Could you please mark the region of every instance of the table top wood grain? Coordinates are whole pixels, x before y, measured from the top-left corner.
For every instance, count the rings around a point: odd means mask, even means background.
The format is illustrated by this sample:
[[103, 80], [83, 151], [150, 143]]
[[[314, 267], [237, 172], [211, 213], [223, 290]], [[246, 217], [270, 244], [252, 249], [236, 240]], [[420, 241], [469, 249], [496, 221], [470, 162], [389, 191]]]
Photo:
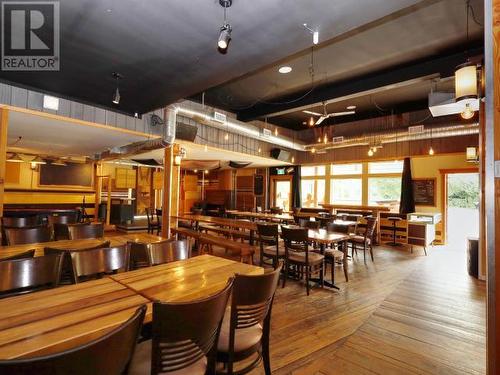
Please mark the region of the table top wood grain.
[[110, 241], [112, 246], [120, 246], [125, 244], [130, 241], [135, 242], [147, 242], [147, 243], [159, 241], [163, 239], [162, 237], [145, 233], [138, 233], [134, 234], [124, 234], [108, 236], [105, 235], [103, 238], [95, 239], [66, 240], [54, 241], [39, 243], [7, 246], [0, 246], [0, 259], [12, 256], [32, 249], [36, 249], [35, 256], [42, 256], [44, 247], [50, 247], [63, 249], [68, 248], [74, 250], [95, 246], [104, 241]]
[[0, 359], [8, 359], [44, 355], [65, 350], [90, 341], [103, 335], [127, 320], [140, 305], [150, 303], [148, 300], [125, 286], [109, 278], [103, 279], [7, 298], [0, 300]]
[[233, 261], [228, 259], [209, 255], [201, 255], [190, 259], [137, 270], [111, 276], [111, 278], [151, 300], [160, 300], [166, 302], [181, 302], [208, 297], [223, 289], [229, 278], [237, 274], [256, 275], [263, 274], [263, 268]]

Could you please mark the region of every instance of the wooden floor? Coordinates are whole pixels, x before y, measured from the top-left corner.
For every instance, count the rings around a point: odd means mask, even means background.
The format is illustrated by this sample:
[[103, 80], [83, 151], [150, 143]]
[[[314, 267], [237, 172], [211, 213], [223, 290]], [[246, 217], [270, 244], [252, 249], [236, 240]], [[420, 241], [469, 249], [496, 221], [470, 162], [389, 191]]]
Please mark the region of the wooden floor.
[[[465, 251], [436, 246], [426, 258], [418, 251], [413, 255], [403, 249], [377, 248], [375, 263], [368, 261], [365, 266], [361, 254], [350, 263], [350, 280], [348, 284], [344, 283], [341, 268], [337, 267], [337, 277], [341, 292], [316, 289], [307, 297], [303, 286], [296, 282], [288, 282], [286, 288], [278, 290], [272, 316], [271, 355], [273, 374], [438, 374], [485, 374], [485, 284], [468, 276], [465, 269]], [[264, 373], [260, 367], [251, 374]]]

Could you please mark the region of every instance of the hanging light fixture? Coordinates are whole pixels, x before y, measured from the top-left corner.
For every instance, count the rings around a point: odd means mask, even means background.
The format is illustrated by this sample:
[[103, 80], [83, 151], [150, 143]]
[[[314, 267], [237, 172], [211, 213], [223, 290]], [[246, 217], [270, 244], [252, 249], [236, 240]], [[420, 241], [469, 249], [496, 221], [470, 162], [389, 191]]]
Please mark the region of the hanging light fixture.
[[34, 164], [46, 164], [46, 161], [41, 158], [40, 156], [36, 156], [32, 161], [31, 159], [31, 163]]
[[232, 5], [232, 0], [219, 0], [219, 4], [224, 8], [224, 23], [220, 29], [218, 41], [218, 48], [219, 52], [223, 54], [227, 53], [227, 49], [230, 41], [231, 41], [231, 35], [232, 29], [231, 25], [227, 21], [226, 12], [227, 8]]
[[258, 149], [258, 153], [262, 153], [260, 152], [262, 151], [260, 147]]
[[324, 139], [323, 140], [325, 144], [328, 143], [328, 137], [326, 133], [324, 135]]
[[432, 127], [431, 129], [431, 139], [430, 137], [431, 142], [430, 140], [431, 143], [428, 154], [432, 156], [433, 154], [434, 156], [434, 151], [432, 145], [432, 138], [433, 140], [432, 133]]
[[313, 154], [316, 152], [316, 148], [313, 147], [311, 150], [311, 154], [312, 152]]
[[[470, 106], [474, 101], [478, 99], [478, 91], [477, 68], [476, 64], [467, 59], [465, 63], [456, 67], [455, 72], [455, 101], [464, 105], [464, 110], [461, 115], [465, 119], [473, 117], [474, 112]], [[466, 43], [469, 44], [469, 15], [471, 6], [470, 4], [470, 0], [466, 0]]]
[[278, 136], [278, 130], [276, 126], [275, 128], [274, 135], [277, 136]]
[[314, 118], [311, 116], [309, 120], [308, 125], [312, 127], [313, 125], [314, 127], [315, 122]]
[[229, 139], [229, 135], [227, 132], [224, 137], [224, 140], [228, 141]]
[[112, 101], [113, 103], [118, 105], [120, 103], [121, 95], [120, 97], [119, 86], [119, 80], [123, 78], [123, 77], [120, 73], [114, 72], [112, 74], [113, 77], [116, 81], [116, 88]]
[[367, 154], [370, 158], [371, 157], [374, 155], [372, 148], [370, 147]]
[[291, 161], [291, 163], [295, 163], [295, 159], [294, 156], [292, 156]]
[[317, 143], [321, 143], [321, 137], [318, 137], [317, 142]]

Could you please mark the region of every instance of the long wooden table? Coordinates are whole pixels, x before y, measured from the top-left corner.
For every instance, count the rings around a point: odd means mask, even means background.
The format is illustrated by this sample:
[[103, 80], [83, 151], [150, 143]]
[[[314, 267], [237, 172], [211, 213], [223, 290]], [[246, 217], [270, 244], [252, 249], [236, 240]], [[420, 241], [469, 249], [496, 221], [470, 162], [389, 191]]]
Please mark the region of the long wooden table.
[[287, 222], [294, 221], [294, 217], [292, 215], [285, 213], [281, 214], [263, 213], [252, 212], [229, 210], [225, 212], [234, 216], [242, 218], [246, 218], [266, 220], [274, 220], [282, 222]]
[[162, 240], [162, 237], [145, 233], [139, 233], [135, 234], [126, 234], [107, 236], [105, 235], [103, 238], [95, 239], [67, 240], [53, 241], [41, 243], [18, 245], [8, 246], [0, 246], [0, 259], [6, 258], [35, 248], [35, 256], [42, 256], [45, 247], [79, 249], [95, 246], [104, 241], [109, 241], [111, 242], [110, 246], [120, 246], [124, 245], [128, 242], [154, 242]]
[[164, 301], [187, 301], [210, 296], [223, 288], [229, 278], [236, 273], [245, 274], [260, 274], [264, 272], [262, 268], [208, 255], [202, 255], [185, 260], [128, 272], [101, 279], [9, 298], [0, 299], [0, 359], [36, 356], [56, 352], [83, 344], [104, 334], [127, 320], [140, 305], [147, 304], [146, 322], [151, 321], [151, 301], [160, 299]]

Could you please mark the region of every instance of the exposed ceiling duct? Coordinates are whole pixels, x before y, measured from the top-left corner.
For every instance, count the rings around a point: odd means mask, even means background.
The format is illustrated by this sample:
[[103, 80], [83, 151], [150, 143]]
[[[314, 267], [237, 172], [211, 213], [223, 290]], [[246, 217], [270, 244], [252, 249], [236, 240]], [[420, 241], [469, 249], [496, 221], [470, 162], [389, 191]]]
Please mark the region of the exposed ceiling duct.
[[316, 152], [326, 150], [359, 146], [368, 146], [374, 143], [381, 144], [432, 139], [479, 134], [479, 127], [477, 121], [476, 123], [428, 128], [419, 133], [411, 133], [407, 130], [401, 130], [397, 131], [393, 130], [384, 132], [362, 135], [364, 136], [345, 137], [341, 143], [318, 143], [307, 145], [306, 149], [315, 148]]

